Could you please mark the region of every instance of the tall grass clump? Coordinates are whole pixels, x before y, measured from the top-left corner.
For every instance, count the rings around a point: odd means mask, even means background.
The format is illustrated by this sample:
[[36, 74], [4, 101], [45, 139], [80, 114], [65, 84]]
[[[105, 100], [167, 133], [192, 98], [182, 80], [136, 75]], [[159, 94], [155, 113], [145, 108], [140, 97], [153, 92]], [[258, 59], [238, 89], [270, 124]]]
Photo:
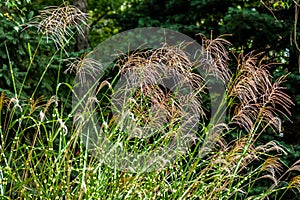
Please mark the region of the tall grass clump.
[[[300, 186], [300, 160], [288, 167], [280, 161], [281, 156], [289, 152], [275, 140], [262, 144], [258, 142], [259, 138], [268, 131], [277, 134], [282, 132], [282, 120], [288, 118], [293, 104], [282, 85], [286, 76], [273, 80], [268, 70], [272, 65], [268, 64], [253, 52], [245, 55], [241, 54], [236, 57], [237, 64], [229, 59], [227, 47], [230, 43], [222, 38], [211, 39], [201, 36], [203, 51], [209, 56], [193, 62], [183, 49], [185, 45], [173, 46], [166, 44], [157, 49], [120, 54], [119, 59], [114, 64], [112, 71], [116, 72], [114, 77], [100, 80], [97, 87], [94, 112], [99, 116], [100, 130], [111, 141], [120, 144], [121, 149], [128, 152], [147, 152], [163, 147], [176, 140], [177, 133], [181, 131], [181, 123], [194, 123], [199, 125], [196, 135], [183, 154], [162, 168], [148, 172], [130, 172], [130, 170], [120, 170], [108, 161], [104, 162], [96, 155], [90, 153], [81, 137], [80, 116], [71, 109], [66, 109], [66, 105], [72, 101], [71, 95], [75, 87], [72, 83], [63, 82], [59, 79], [60, 73], [59, 69], [55, 93], [50, 98], [35, 97], [35, 93], [52, 63], [54, 55], [58, 54], [62, 60], [67, 45], [75, 32], [81, 32], [80, 21], [85, 23], [86, 15], [69, 5], [42, 11], [38, 23], [33, 22], [43, 36], [54, 41], [57, 50], [51, 58], [29, 100], [21, 99], [22, 89], [14, 91], [14, 96], [9, 96], [3, 91], [0, 97], [0, 193], [2, 199], [269, 199], [285, 199], [291, 196], [299, 198]], [[216, 120], [214, 125], [207, 122], [211, 116], [205, 102], [209, 97], [207, 79], [193, 69], [200, 64], [208, 75], [212, 76], [226, 84], [226, 90], [220, 105], [227, 107], [227, 111], [220, 114], [226, 116], [226, 122]], [[155, 84], [160, 71], [166, 69], [176, 70], [193, 89], [189, 97]], [[101, 69], [101, 64], [87, 56], [81, 58], [67, 59], [71, 64], [61, 64], [61, 68], [65, 67], [65, 72], [78, 72], [82, 84]], [[143, 81], [134, 92], [129, 91], [129, 101], [112, 100], [110, 96], [120, 97], [115, 88], [120, 76], [129, 72], [133, 74], [131, 81]], [[204, 136], [209, 128], [215, 139], [206, 154], [201, 154]], [[193, 104], [192, 111], [199, 114], [199, 118], [189, 118], [183, 115], [184, 104]], [[30, 59], [27, 74], [30, 75], [30, 67], [38, 53], [38, 48]], [[63, 103], [61, 90], [68, 90], [70, 94]], [[236, 66], [236, 72], [229, 69], [229, 64]], [[12, 82], [16, 81], [12, 70]], [[57, 28], [54, 23], [63, 24]], [[97, 150], [101, 151], [101, 144]]]

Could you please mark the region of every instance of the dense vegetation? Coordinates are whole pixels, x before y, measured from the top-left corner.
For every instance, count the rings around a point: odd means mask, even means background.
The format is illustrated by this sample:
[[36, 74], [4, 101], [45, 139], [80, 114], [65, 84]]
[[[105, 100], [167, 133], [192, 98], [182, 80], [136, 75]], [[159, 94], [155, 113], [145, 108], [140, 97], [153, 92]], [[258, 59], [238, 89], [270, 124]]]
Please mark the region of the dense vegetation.
[[[298, 16], [300, 7], [298, 0], [259, 1], [249, 0], [212, 1], [190, 0], [87, 0], [59, 1], [37, 0], [1, 0], [0, 5], [0, 78], [0, 196], [6, 199], [28, 198], [55, 199], [177, 199], [181, 198], [208, 199], [300, 199], [300, 114], [299, 71], [300, 67], [299, 30]], [[203, 111], [199, 124], [198, 137], [185, 154], [180, 156], [166, 167], [150, 172], [127, 172], [119, 170], [90, 153], [81, 137], [77, 119], [72, 106], [75, 73], [83, 73], [82, 68], [97, 70], [97, 61], [88, 59], [88, 53], [100, 43], [118, 33], [139, 27], [164, 27], [184, 33], [199, 42], [211, 56], [212, 64], [207, 69], [207, 73], [226, 83], [226, 93], [221, 102], [227, 107], [226, 123], [209, 124], [207, 117], [211, 117], [207, 83], [193, 69], [196, 63], [183, 53], [185, 47], [165, 44], [155, 50], [131, 52], [115, 61], [114, 65], [100, 81], [95, 112], [100, 114], [101, 129], [111, 141], [122, 144], [126, 151], [141, 151], [167, 146], [174, 137], [166, 136], [181, 131], [178, 125], [182, 117], [178, 94], [159, 88], [146, 85], [132, 95], [138, 100], [136, 104], [126, 105], [140, 126], [161, 118], [149, 117], [149, 106], [160, 106], [169, 116], [168, 121], [162, 125], [165, 129], [145, 140], [130, 136], [122, 126], [126, 123], [127, 115], [112, 116], [112, 100], [108, 98], [119, 76], [130, 70], [142, 71], [149, 81], [156, 79], [151, 70], [160, 70], [162, 64], [187, 77], [196, 93], [195, 109]], [[210, 152], [202, 156], [201, 149], [207, 130], [213, 130], [216, 144], [210, 147]], [[200, 63], [208, 62], [200, 59]]]

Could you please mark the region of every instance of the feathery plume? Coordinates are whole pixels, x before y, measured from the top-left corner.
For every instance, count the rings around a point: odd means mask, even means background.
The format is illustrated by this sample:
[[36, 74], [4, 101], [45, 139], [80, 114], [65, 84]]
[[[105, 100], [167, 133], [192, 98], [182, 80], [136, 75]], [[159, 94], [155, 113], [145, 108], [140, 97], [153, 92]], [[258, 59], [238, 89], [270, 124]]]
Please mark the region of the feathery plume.
[[60, 6], [56, 7], [52, 6], [53, 7], [48, 7], [44, 10], [39, 11], [39, 15], [33, 18], [32, 21], [26, 24], [26, 27], [35, 27], [39, 30], [37, 31], [45, 34], [46, 38], [52, 40], [57, 48], [58, 49], [63, 47], [67, 43], [69, 38], [74, 34], [73, 27], [80, 34], [84, 37], [84, 32], [81, 26], [81, 22], [82, 23], [87, 26], [87, 14], [82, 12], [81, 10], [76, 7], [72, 5], [68, 5], [65, 3]]

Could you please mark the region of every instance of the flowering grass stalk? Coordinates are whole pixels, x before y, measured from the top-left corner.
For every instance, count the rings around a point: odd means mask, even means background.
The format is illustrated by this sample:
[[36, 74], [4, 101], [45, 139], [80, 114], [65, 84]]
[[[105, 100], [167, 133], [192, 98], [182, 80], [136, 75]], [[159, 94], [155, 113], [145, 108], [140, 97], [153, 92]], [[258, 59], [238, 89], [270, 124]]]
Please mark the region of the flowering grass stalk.
[[[79, 125], [80, 117], [71, 111], [66, 111], [63, 106], [68, 102], [60, 102], [62, 86], [74, 93], [74, 87], [69, 83], [57, 83], [55, 94], [48, 99], [33, 97], [27, 101], [8, 96], [2, 91], [0, 98], [0, 196], [6, 199], [123, 199], [260, 199], [269, 198], [284, 199], [288, 191], [300, 192], [300, 177], [294, 173], [300, 169], [300, 160], [288, 168], [280, 160], [280, 156], [288, 153], [285, 148], [275, 141], [271, 141], [264, 144], [257, 143], [258, 138], [270, 127], [275, 134], [281, 132], [281, 117], [288, 117], [292, 102], [281, 86], [286, 76], [273, 81], [268, 70], [269, 65], [265, 64], [252, 53], [238, 56], [237, 72], [231, 72], [228, 67], [230, 60], [225, 46], [230, 43], [222, 38], [208, 39], [202, 36], [204, 51], [210, 56], [193, 63], [179, 46], [170, 46], [166, 44], [157, 49], [129, 54], [121, 54], [115, 64], [118, 70], [115, 77], [100, 82], [95, 92], [102, 97], [92, 100], [96, 105], [93, 111], [98, 113], [101, 129], [109, 139], [117, 143], [126, 151], [151, 151], [172, 141], [182, 119], [182, 105], [177, 102], [179, 98], [185, 98], [154, 84], [157, 77], [157, 71], [162, 65], [167, 68], [176, 70], [185, 77], [195, 91], [186, 100], [193, 99], [194, 111], [202, 114], [199, 131], [185, 154], [179, 157], [166, 167], [146, 173], [139, 172], [133, 173], [118, 170], [89, 153], [82, 139]], [[70, 25], [77, 27], [78, 23], [86, 19], [74, 6], [67, 5], [40, 12], [38, 30], [44, 29], [45, 37], [54, 40], [56, 47], [62, 50], [69, 41]], [[204, 65], [206, 73], [228, 84], [222, 103], [228, 105], [228, 112], [222, 113], [227, 115], [228, 123], [217, 123], [212, 126], [205, 122], [206, 111], [205, 104], [205, 78], [192, 70], [198, 64]], [[120, 75], [130, 72], [136, 75], [132, 77], [147, 82], [132, 93], [123, 111], [126, 115], [112, 115], [112, 103], [120, 103], [109, 98], [114, 91], [115, 83]], [[82, 83], [101, 69], [101, 65], [94, 60], [84, 56], [82, 59], [66, 60], [73, 61], [65, 71], [80, 73]], [[129, 135], [125, 127], [132, 125], [131, 120], [140, 125], [129, 127], [137, 129], [158, 121], [160, 126], [150, 126], [149, 137], [145, 138], [141, 134]], [[206, 154], [199, 156], [206, 128], [211, 129], [216, 142]], [[159, 115], [150, 115], [153, 107], [161, 109]], [[47, 67], [41, 76], [40, 83], [47, 72]], [[261, 183], [268, 184], [268, 188], [260, 188]], [[62, 25], [57, 30], [54, 24]], [[34, 62], [31, 56], [30, 63]], [[15, 95], [20, 92], [15, 90]], [[78, 26], [77, 31], [81, 30]]]

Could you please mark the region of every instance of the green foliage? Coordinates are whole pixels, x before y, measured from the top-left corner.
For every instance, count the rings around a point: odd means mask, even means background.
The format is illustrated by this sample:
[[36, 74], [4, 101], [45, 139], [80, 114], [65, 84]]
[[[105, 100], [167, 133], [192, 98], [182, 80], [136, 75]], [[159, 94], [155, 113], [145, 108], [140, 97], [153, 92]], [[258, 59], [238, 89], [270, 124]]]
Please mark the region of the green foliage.
[[[8, 66], [12, 66], [13, 70], [13, 74], [15, 77], [17, 90], [20, 91], [21, 99], [29, 99], [32, 94], [34, 88], [38, 85], [40, 77], [49, 63], [52, 62], [48, 72], [44, 77], [47, 81], [42, 82], [35, 94], [37, 96], [45, 96], [50, 97], [55, 93], [55, 89], [57, 82], [57, 74], [68, 83], [69, 77], [58, 71], [62, 66], [61, 56], [57, 51], [53, 58], [51, 58], [55, 52], [55, 48], [53, 42], [45, 39], [42, 35], [37, 33], [36, 28], [27, 26], [28, 21], [32, 19], [33, 15], [37, 13], [37, 9], [41, 9], [41, 6], [32, 5], [29, 0], [25, 2], [17, 1], [7, 1], [5, 4], [1, 2], [0, 15], [0, 21], [2, 25], [0, 28], [0, 40], [2, 41], [0, 44], [0, 60], [1, 65], [0, 75], [3, 79], [0, 84], [0, 91], [5, 90], [7, 94], [11, 92], [13, 88], [11, 80], [12, 78], [12, 72], [10, 71]], [[67, 48], [72, 49], [72, 42], [70, 47]]]
[[[295, 8], [297, 1], [265, 1], [255, 1], [257, 0], [243, 1], [236, 0], [226, 1], [219, 0], [211, 1], [194, 0], [186, 1], [176, 1], [170, 0], [166, 1], [152, 0], [146, 1], [125, 1], [124, 6], [112, 15], [106, 17], [114, 21], [118, 31], [127, 30], [137, 27], [152, 26], [156, 26], [170, 28], [182, 32], [199, 41], [199, 38], [195, 34], [200, 33], [210, 37], [225, 34], [230, 34], [229, 38], [232, 43], [230, 50], [237, 53], [242, 52], [260, 51], [264, 52], [265, 59], [269, 62], [279, 63], [277, 68], [277, 66], [270, 69], [271, 73], [274, 73], [274, 77], [279, 74], [285, 74], [291, 72], [290, 76], [287, 80], [286, 86], [296, 105], [292, 111], [292, 120], [295, 124], [299, 124], [300, 102], [297, 100], [300, 92], [298, 87], [294, 87], [298, 82], [296, 77], [299, 77], [299, 53], [294, 44], [299, 41], [299, 22], [296, 26], [297, 41], [290, 37], [294, 34]], [[300, 142], [300, 136], [298, 132], [294, 131], [289, 135], [294, 135], [294, 141]], [[283, 5], [280, 9], [271, 9], [274, 3], [276, 7]], [[284, 126], [291, 126], [288, 122]], [[234, 69], [235, 65], [230, 68]]]
[[223, 19], [223, 24], [224, 24], [221, 28], [221, 33], [232, 33], [232, 39], [236, 46], [240, 46], [244, 45], [246, 51], [250, 51], [247, 49], [265, 50], [270, 49], [275, 50], [279, 50], [285, 48], [287, 44], [291, 28], [288, 24], [291, 24], [292, 20], [278, 21], [272, 16], [266, 13], [260, 13], [254, 8], [244, 8], [246, 9], [232, 8], [231, 6]]
[[[80, 140], [73, 124], [70, 95], [72, 91], [72, 76], [62, 73], [67, 67], [64, 59], [72, 56], [77, 57], [80, 53], [72, 51], [74, 43], [71, 37], [67, 47], [57, 50], [53, 42], [47, 39], [33, 27], [24, 26], [32, 17], [37, 15], [39, 10], [50, 5], [61, 5], [62, 1], [36, 0], [6, 0], [0, 2], [0, 94], [0, 196], [15, 198], [38, 198], [53, 199], [63, 197], [67, 199], [109, 198], [113, 199], [128, 198], [163, 198], [176, 199], [182, 197], [194, 198], [210, 194], [219, 199], [230, 198], [241, 199], [254, 194], [258, 198], [269, 197], [275, 199], [286, 199], [299, 198], [299, 189], [285, 190], [290, 187], [291, 178], [298, 175], [295, 171], [282, 178], [276, 189], [272, 190], [273, 194], [268, 194], [272, 181], [257, 178], [268, 174], [260, 168], [267, 158], [277, 156], [276, 150], [270, 153], [260, 152], [254, 155], [261, 159], [245, 167], [238, 162], [231, 160], [237, 156], [246, 160], [250, 154], [242, 150], [249, 147], [249, 142], [241, 144], [245, 131], [231, 130], [224, 135], [225, 140], [232, 140], [225, 151], [214, 151], [209, 159], [199, 159], [196, 148], [185, 157], [180, 158], [170, 167], [160, 171], [147, 174], [123, 173], [110, 168], [89, 155]], [[197, 39], [196, 34], [201, 33], [210, 36], [229, 33], [233, 44], [229, 49], [235, 52], [258, 50], [264, 51], [268, 62], [281, 62], [270, 69], [275, 79], [290, 72], [285, 85], [297, 106], [292, 108], [292, 120], [296, 123], [288, 125], [283, 129], [284, 137], [280, 137], [270, 129], [270, 134], [264, 134], [253, 144], [253, 148], [274, 140], [280, 141], [273, 146], [277, 151], [283, 149], [289, 153], [281, 157], [284, 171], [299, 159], [299, 110], [300, 100], [298, 62], [299, 53], [290, 39], [294, 23], [294, 7], [292, 1], [276, 1], [267, 8], [261, 3], [266, 1], [216, 0], [212, 1], [198, 0], [170, 0], [166, 1], [156, 0], [120, 0], [116, 1], [106, 0], [88, 0], [88, 6], [91, 46], [95, 46], [102, 41], [119, 32], [133, 28], [148, 26], [159, 26], [177, 30]], [[227, 190], [215, 194], [215, 188], [222, 188], [222, 183], [230, 183]], [[232, 169], [241, 170], [241, 174], [237, 173], [227, 174]], [[234, 147], [242, 147], [241, 151], [236, 151]], [[232, 62], [232, 69], [236, 68], [236, 64]], [[239, 189], [246, 191], [246, 195], [241, 193]], [[298, 23], [296, 33], [299, 38]], [[145, 144], [137, 141], [137, 145]], [[44, 95], [44, 99], [38, 97]]]
[[[290, 189], [295, 192], [298, 184], [292, 185], [293, 181], [278, 177], [271, 172], [281, 170], [281, 165], [278, 158], [278, 153], [285, 153], [284, 149], [274, 141], [255, 145], [262, 131], [270, 125], [262, 123], [269, 117], [252, 116], [252, 110], [244, 114], [249, 116], [253, 122], [251, 130], [245, 134], [239, 131], [242, 129], [237, 126], [230, 128], [226, 126], [220, 130], [219, 143], [211, 148], [210, 153], [200, 156], [199, 151], [202, 144], [202, 140], [197, 140], [185, 155], [180, 156], [166, 167], [147, 173], [135, 173], [118, 171], [118, 166], [113, 167], [103, 162], [89, 152], [84, 141], [79, 139], [82, 133], [79, 124], [84, 122], [73, 123], [75, 113], [72, 111], [66, 112], [64, 105], [71, 100], [67, 98], [62, 102], [64, 106], [59, 106], [60, 91], [74, 92], [73, 86], [59, 81], [55, 88], [56, 96], [46, 99], [40, 98], [27, 101], [20, 101], [15, 97], [11, 98], [2, 93], [0, 100], [1, 105], [0, 110], [0, 148], [2, 152], [0, 156], [0, 196], [4, 198], [79, 199], [130, 199], [134, 198], [145, 199], [178, 199], [182, 198], [229, 199], [246, 199], [287, 196], [285, 190]], [[127, 131], [119, 132], [127, 116], [121, 115], [117, 119], [107, 118], [105, 112], [108, 107], [103, 107], [102, 99], [97, 103], [95, 112], [100, 112], [101, 120], [106, 121], [101, 128], [108, 138], [112, 138], [121, 143], [124, 151], [148, 151], [144, 147], [156, 149], [161, 145], [168, 146], [170, 132], [176, 130], [171, 123], [166, 125], [169, 132], [162, 136], [162, 141], [150, 141], [144, 142], [138, 138], [127, 140]], [[239, 110], [242, 99], [237, 96], [238, 83], [249, 77], [262, 79], [264, 73], [251, 76], [251, 70], [255, 70], [256, 64], [251, 57], [246, 60], [246, 56], [239, 66], [241, 73], [248, 73], [249, 76], [238, 76], [233, 79], [223, 103], [227, 103], [231, 99], [235, 99], [236, 104], [230, 105]], [[201, 81], [190, 69], [191, 65], [187, 66], [189, 62], [178, 53], [174, 53], [170, 59], [173, 59], [172, 66], [189, 72], [193, 81]], [[288, 97], [279, 100], [277, 96], [269, 96], [275, 105], [265, 107], [268, 103], [264, 99], [258, 113], [274, 108], [277, 103], [284, 102], [285, 107], [289, 105]], [[132, 63], [120, 62], [120, 70], [126, 70], [128, 66], [139, 68], [145, 65], [135, 61], [135, 56], [140, 59], [139, 54], [132, 54]], [[230, 123], [240, 125], [249, 123], [249, 120], [234, 121], [235, 114], [229, 117]], [[161, 55], [166, 51], [178, 52], [169, 47], [161, 47], [166, 49], [148, 52]], [[203, 47], [212, 49], [221, 44], [215, 46], [211, 44], [225, 40], [211, 40]], [[232, 132], [240, 132], [230, 141], [226, 142], [224, 137]], [[171, 104], [163, 104], [163, 101], [155, 101], [169, 109], [179, 109]], [[293, 168], [285, 169], [287, 174], [297, 178]], [[200, 130], [209, 130], [209, 125], [201, 124]], [[147, 59], [157, 62], [161, 58], [154, 56]], [[145, 95], [142, 93], [136, 98], [147, 101]], [[137, 111], [134, 117], [143, 116], [144, 112]], [[118, 77], [113, 77], [109, 85], [113, 85]], [[248, 69], [242, 69], [250, 63], [254, 65]], [[220, 69], [229, 67], [225, 63]], [[220, 59], [220, 56], [213, 55], [215, 59]], [[162, 93], [155, 94], [156, 90], [152, 96], [162, 95]], [[262, 94], [256, 93], [258, 100]], [[265, 84], [271, 84], [269, 78]], [[272, 184], [275, 179], [279, 184]], [[246, 86], [239, 89], [245, 91]], [[300, 166], [296, 162], [295, 169]], [[137, 107], [146, 105], [141, 103]], [[45, 68], [45, 73], [50, 72]], [[221, 51], [222, 55], [227, 53]], [[272, 86], [272, 90], [277, 88]]]
[[114, 1], [108, 0], [88, 0], [88, 12], [90, 20], [89, 24], [90, 26], [90, 38], [91, 46], [94, 47], [104, 40], [117, 33], [120, 31], [119, 27], [116, 22], [111, 16], [117, 15], [115, 14], [122, 11], [122, 6], [126, 6], [127, 1], [121, 0]]

